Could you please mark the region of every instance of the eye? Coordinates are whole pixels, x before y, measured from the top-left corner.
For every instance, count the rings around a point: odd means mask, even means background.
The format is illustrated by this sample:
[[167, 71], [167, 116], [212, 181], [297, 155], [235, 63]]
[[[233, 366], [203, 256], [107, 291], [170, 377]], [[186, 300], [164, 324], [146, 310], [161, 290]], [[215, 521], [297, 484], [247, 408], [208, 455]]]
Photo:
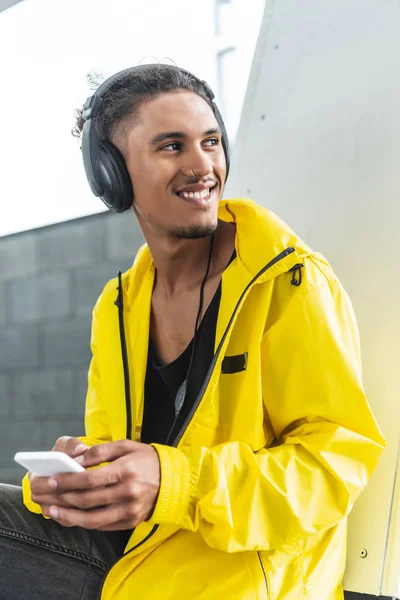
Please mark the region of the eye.
[[209, 139], [204, 141], [203, 144], [209, 146], [215, 146], [219, 145], [221, 140], [218, 138], [211, 138]]
[[177, 151], [181, 149], [182, 144], [178, 142], [172, 142], [169, 144], [165, 145], [160, 148], [160, 150]]

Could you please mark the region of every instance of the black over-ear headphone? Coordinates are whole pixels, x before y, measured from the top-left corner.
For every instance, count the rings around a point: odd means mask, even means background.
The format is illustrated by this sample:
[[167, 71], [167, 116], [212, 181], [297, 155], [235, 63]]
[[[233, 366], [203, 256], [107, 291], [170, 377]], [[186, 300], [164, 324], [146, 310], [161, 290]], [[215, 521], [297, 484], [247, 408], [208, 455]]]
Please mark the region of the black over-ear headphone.
[[[96, 197], [100, 197], [110, 210], [121, 213], [131, 208], [133, 201], [133, 189], [131, 179], [124, 159], [121, 153], [114, 144], [107, 140], [102, 140], [98, 138], [94, 121], [101, 105], [104, 95], [117, 80], [129, 73], [137, 71], [149, 65], [141, 65], [123, 70], [115, 74], [102, 83], [92, 96], [87, 99], [83, 107], [82, 118], [84, 122], [82, 137], [82, 152], [85, 171], [91, 190]], [[214, 100], [214, 95], [211, 89], [205, 81], [200, 80], [192, 74], [178, 67], [173, 67], [195, 79], [202, 85], [210, 101], [222, 135], [222, 143], [226, 160], [226, 178], [229, 173], [230, 163], [229, 144], [226, 129], [221, 114]]]

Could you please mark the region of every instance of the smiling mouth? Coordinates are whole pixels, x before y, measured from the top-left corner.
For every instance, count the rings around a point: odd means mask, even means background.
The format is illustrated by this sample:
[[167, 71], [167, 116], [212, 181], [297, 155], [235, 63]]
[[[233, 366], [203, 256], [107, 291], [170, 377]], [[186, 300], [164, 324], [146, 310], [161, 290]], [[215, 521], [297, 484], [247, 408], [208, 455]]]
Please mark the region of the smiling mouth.
[[178, 192], [179, 196], [185, 199], [205, 199], [209, 198], [210, 194], [212, 188], [207, 188], [199, 192]]
[[185, 200], [194, 201], [206, 201], [210, 199], [213, 191], [216, 190], [218, 184], [214, 182], [214, 185], [209, 185], [211, 186], [200, 191], [181, 191], [176, 193], [179, 197]]

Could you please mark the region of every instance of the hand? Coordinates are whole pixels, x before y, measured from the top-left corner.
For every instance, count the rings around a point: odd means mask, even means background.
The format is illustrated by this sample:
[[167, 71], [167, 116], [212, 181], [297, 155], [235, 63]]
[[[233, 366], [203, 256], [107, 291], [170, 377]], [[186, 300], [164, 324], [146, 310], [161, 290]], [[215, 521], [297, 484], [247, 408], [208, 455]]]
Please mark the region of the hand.
[[66, 527], [75, 526], [106, 531], [130, 529], [149, 519], [155, 507], [160, 485], [160, 466], [157, 452], [152, 446], [128, 440], [123, 440], [93, 446], [81, 456], [79, 461], [85, 468], [106, 463], [110, 463], [81, 473], [61, 474], [49, 478], [49, 485], [55, 487], [57, 496], [63, 503], [57, 502], [49, 509], [50, 517]]
[[[62, 506], [68, 506], [58, 493], [54, 493], [54, 488], [48, 483], [49, 477], [39, 477], [30, 472], [28, 475], [30, 481], [31, 489], [31, 494], [32, 500], [40, 505], [43, 513], [48, 517], [50, 506], [56, 504]], [[65, 453], [74, 458], [81, 456], [85, 453], [88, 447], [77, 438], [67, 436], [63, 436], [58, 439], [51, 451], [60, 451]]]

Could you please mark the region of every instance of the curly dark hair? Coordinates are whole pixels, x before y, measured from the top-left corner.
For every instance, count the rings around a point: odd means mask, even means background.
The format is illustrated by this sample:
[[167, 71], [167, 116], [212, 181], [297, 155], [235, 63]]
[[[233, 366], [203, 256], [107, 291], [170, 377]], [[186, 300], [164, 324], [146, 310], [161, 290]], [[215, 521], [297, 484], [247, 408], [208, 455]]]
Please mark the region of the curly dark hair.
[[[205, 100], [214, 112], [213, 104], [204, 86], [201, 82], [192, 75], [183, 71], [176, 66], [159, 63], [141, 65], [117, 79], [104, 95], [101, 107], [95, 119], [96, 132], [99, 139], [114, 142], [118, 139], [121, 143], [129, 128], [133, 127], [138, 119], [138, 111], [141, 104], [164, 93], [179, 90], [186, 90], [196, 93]], [[81, 135], [84, 123], [82, 116], [83, 108], [75, 110], [75, 125], [71, 131], [73, 136], [81, 139]], [[93, 76], [87, 76], [92, 85], [98, 75]]]

